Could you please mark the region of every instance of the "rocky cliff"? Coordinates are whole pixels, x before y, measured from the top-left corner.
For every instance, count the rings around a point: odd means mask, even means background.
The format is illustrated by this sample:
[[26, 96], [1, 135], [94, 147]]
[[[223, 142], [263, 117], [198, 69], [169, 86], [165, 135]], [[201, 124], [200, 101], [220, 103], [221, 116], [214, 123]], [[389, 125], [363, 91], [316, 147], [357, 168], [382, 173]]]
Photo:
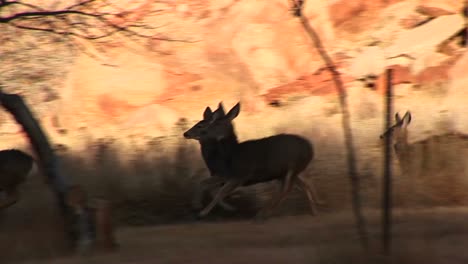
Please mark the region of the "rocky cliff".
[[[104, 44], [104, 53], [96, 51], [97, 57], [81, 53], [76, 56], [68, 55], [67, 49], [47, 46], [44, 65], [36, 55], [23, 60], [28, 66], [26, 75], [13, 71], [5, 81], [9, 91], [23, 91], [53, 141], [65, 145], [72, 150], [86, 153], [89, 142], [99, 138], [111, 137], [126, 143], [125, 149], [158, 137], [163, 143], [176, 142], [196, 147], [194, 142], [180, 140], [181, 134], [176, 125], [181, 118], [188, 120], [190, 125], [200, 118], [206, 106], [215, 107], [220, 100], [230, 107], [240, 100], [242, 104], [241, 114], [234, 124], [241, 140], [283, 132], [293, 132], [305, 135], [315, 142], [318, 154], [315, 163], [318, 172], [337, 167], [335, 174], [342, 175], [345, 169], [341, 112], [336, 88], [322, 58], [297, 17], [293, 16], [289, 0], [201, 0], [169, 1], [131, 1], [126, 19], [142, 20], [158, 28], [158, 33], [144, 43], [119, 38]], [[411, 110], [413, 118], [409, 133], [410, 143], [446, 133], [468, 133], [468, 124], [464, 117], [467, 112], [468, 55], [464, 46], [466, 22], [462, 16], [463, 0], [408, 0], [344, 1], [307, 0], [302, 13], [319, 36], [325, 49], [337, 67], [347, 91], [359, 165], [363, 173], [380, 174], [381, 149], [378, 136], [383, 130], [385, 69], [394, 68], [395, 111]], [[4, 115], [1, 130], [5, 139], [19, 138], [20, 130]], [[3, 140], [4, 147], [19, 145], [18, 140]], [[330, 188], [334, 184], [323, 178], [322, 182]]]

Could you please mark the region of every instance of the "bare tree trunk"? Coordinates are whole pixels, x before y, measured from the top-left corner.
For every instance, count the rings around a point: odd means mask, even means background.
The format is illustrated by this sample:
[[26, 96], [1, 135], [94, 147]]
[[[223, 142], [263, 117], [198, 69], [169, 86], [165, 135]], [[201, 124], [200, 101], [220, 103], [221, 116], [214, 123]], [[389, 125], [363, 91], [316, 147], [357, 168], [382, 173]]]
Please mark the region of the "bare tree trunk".
[[332, 60], [326, 51], [317, 33], [312, 27], [306, 17], [302, 13], [302, 8], [305, 4], [305, 0], [293, 0], [293, 7], [294, 15], [299, 17], [305, 31], [313, 42], [315, 47], [319, 53], [326, 65], [328, 70], [331, 72], [334, 83], [339, 95], [339, 100], [342, 111], [342, 125], [344, 132], [346, 149], [347, 151], [347, 161], [349, 174], [352, 190], [352, 205], [356, 220], [356, 224], [362, 245], [364, 249], [368, 250], [368, 235], [366, 227], [366, 223], [362, 211], [362, 206], [360, 190], [360, 180], [357, 172], [354, 146], [351, 126], [349, 109], [347, 101], [347, 94], [340, 76]]
[[77, 215], [79, 224], [86, 227], [78, 231], [74, 230], [67, 219], [70, 215], [71, 211], [65, 200], [70, 185], [65, 177], [59, 171], [57, 158], [44, 132], [24, 101], [20, 95], [3, 93], [0, 89], [0, 102], [5, 109], [12, 114], [14, 118], [23, 128], [26, 133], [31, 144], [39, 159], [38, 166], [41, 172], [47, 177], [47, 181], [55, 195], [59, 208], [64, 220], [64, 231], [73, 237], [73, 233], [77, 231], [78, 241], [90, 240], [90, 234], [86, 231], [90, 229], [90, 220], [86, 214]]
[[64, 213], [66, 212], [66, 207], [64, 199], [64, 196], [67, 190], [68, 184], [63, 176], [59, 175], [56, 162], [56, 157], [50, 145], [46, 136], [35, 118], [20, 96], [15, 94], [7, 94], [2, 92], [0, 95], [0, 102], [6, 110], [12, 114], [15, 119], [23, 128], [26, 133], [35, 152], [36, 152], [39, 159], [39, 166], [43, 174], [48, 177], [48, 181], [51, 185], [52, 189], [56, 195], [60, 210]]

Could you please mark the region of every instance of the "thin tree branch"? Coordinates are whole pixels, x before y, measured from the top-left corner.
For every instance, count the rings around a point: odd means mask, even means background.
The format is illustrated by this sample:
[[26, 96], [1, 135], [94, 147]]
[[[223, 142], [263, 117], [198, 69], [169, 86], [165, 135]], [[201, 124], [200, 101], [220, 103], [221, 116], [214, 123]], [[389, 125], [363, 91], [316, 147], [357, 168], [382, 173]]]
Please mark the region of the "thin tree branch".
[[[134, 18], [132, 10], [128, 11], [112, 2], [113, 1], [80, 0], [61, 9], [56, 9], [53, 7], [48, 8], [38, 5], [23, 2], [20, 0], [0, 0], [0, 8], [3, 12], [0, 13], [0, 24], [4, 24], [9, 25], [13, 28], [42, 32], [57, 36], [68, 42], [67, 46], [72, 47], [73, 51], [85, 52], [86, 46], [79, 44], [80, 40], [90, 41], [98, 46], [103, 43], [110, 40], [117, 35], [141, 44], [145, 44], [144, 40], [156, 40], [172, 42], [194, 43], [198, 40], [178, 39], [160, 36], [154, 31], [164, 26], [152, 26], [144, 23], [141, 17]], [[155, 14], [165, 10], [155, 9], [157, 10], [149, 10], [144, 14]]]
[[342, 125], [344, 132], [345, 142], [347, 153], [347, 160], [349, 175], [351, 183], [352, 191], [353, 210], [356, 218], [356, 224], [363, 248], [367, 250], [369, 245], [365, 219], [362, 213], [362, 204], [360, 190], [360, 181], [357, 170], [356, 163], [356, 158], [351, 125], [350, 122], [350, 114], [347, 99], [347, 93], [345, 89], [344, 84], [336, 67], [326, 50], [323, 46], [319, 36], [310, 24], [308, 20], [303, 14], [302, 9], [305, 3], [305, 0], [292, 0], [294, 15], [298, 16], [307, 34], [314, 44], [315, 48], [321, 56], [332, 76], [333, 81], [338, 92], [340, 105], [342, 110]]
[[85, 0], [87, 1], [83, 1], [76, 4], [71, 5], [65, 8], [69, 10], [74, 9], [78, 7], [82, 7], [87, 5], [91, 3], [97, 1], [95, 0]]
[[74, 14], [83, 16], [87, 16], [97, 18], [98, 18], [103, 14], [93, 14], [81, 11], [73, 10], [57, 10], [53, 11], [38, 11], [22, 12], [14, 14], [10, 16], [4, 17], [0, 17], [0, 23], [7, 23], [12, 21], [18, 19], [25, 17], [41, 17], [54, 16], [66, 14]]

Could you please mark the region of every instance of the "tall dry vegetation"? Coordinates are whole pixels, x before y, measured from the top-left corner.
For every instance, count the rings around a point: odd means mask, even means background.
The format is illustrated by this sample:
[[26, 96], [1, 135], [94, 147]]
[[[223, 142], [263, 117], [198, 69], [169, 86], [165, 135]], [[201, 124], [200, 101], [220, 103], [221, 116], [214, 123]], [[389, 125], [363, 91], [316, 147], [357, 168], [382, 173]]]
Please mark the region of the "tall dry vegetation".
[[[74, 182], [83, 184], [92, 196], [99, 196], [107, 198], [113, 201], [118, 221], [122, 224], [141, 225], [182, 222], [195, 220], [195, 214], [190, 205], [197, 183], [204, 177], [208, 177], [208, 173], [200, 156], [198, 144], [182, 139], [180, 132], [184, 130], [178, 127], [172, 136], [153, 138], [143, 145], [128, 149], [124, 149], [117, 139], [102, 139], [89, 143], [87, 154], [81, 155], [70, 153], [62, 155], [64, 169]], [[411, 157], [406, 160], [395, 160], [395, 207], [420, 206], [456, 206], [468, 204], [468, 193], [463, 191], [468, 183], [466, 179], [466, 152], [468, 148], [468, 139], [459, 135], [447, 134], [412, 144]], [[344, 162], [337, 146], [323, 146], [317, 141], [318, 153], [322, 155], [313, 161], [307, 172], [317, 185], [320, 196], [326, 200], [328, 207], [326, 211], [338, 211], [349, 207], [350, 202], [346, 192], [350, 190], [343, 169], [338, 166]], [[267, 197], [277, 190], [275, 182], [242, 189], [229, 199], [239, 210], [235, 212], [227, 212], [217, 207], [211, 219], [250, 218], [257, 208], [262, 206]], [[375, 208], [380, 206], [380, 176], [368, 171], [361, 171], [364, 202], [365, 207]], [[302, 200], [302, 194], [296, 190], [292, 196], [286, 200], [278, 214], [288, 214], [307, 213], [307, 206]], [[332, 149], [327, 151], [323, 148]], [[382, 171], [378, 169], [373, 172]]]

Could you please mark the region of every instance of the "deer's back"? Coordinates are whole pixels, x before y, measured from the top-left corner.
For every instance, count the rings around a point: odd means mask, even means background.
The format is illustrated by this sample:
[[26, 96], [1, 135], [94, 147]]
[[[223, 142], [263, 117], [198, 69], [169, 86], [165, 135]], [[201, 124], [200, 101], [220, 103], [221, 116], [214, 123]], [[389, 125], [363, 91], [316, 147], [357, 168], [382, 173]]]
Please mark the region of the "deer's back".
[[21, 151], [13, 149], [7, 150], [0, 150], [0, 188], [2, 189], [15, 186], [16, 185], [23, 181], [32, 168], [33, 164], [33, 158], [29, 155]]
[[464, 172], [466, 169], [468, 149], [468, 136], [459, 134], [447, 133], [449, 134], [438, 135], [413, 143], [401, 149], [396, 149], [396, 153], [402, 170], [407, 176], [418, 177], [422, 177], [439, 172], [444, 172], [453, 171]]
[[240, 143], [236, 148], [232, 150], [232, 157], [230, 163], [230, 176], [237, 177], [244, 177], [253, 178], [247, 182], [250, 184], [283, 177], [290, 171], [294, 173], [298, 173], [304, 170], [313, 158], [313, 148], [311, 143], [306, 139], [297, 135], [287, 134], [281, 134], [256, 140], [251, 140]]

